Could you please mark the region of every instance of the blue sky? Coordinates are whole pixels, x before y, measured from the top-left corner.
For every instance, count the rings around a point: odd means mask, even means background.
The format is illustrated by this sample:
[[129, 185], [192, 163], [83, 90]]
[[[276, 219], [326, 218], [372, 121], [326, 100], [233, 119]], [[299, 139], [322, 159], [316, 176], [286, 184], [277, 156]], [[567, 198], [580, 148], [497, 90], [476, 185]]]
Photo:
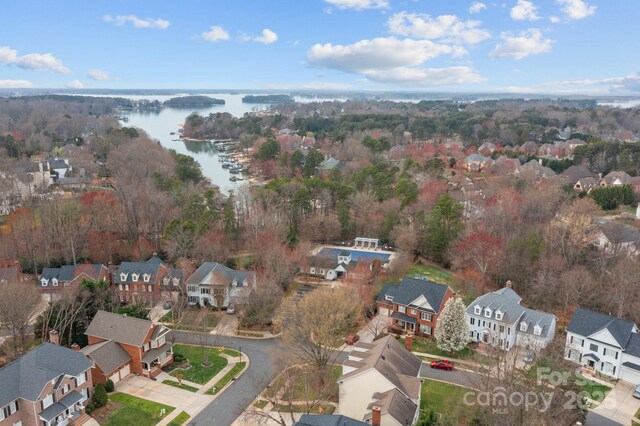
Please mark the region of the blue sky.
[[513, 0], [497, 2], [486, 1], [402, 0], [263, 0], [117, 1], [5, 1], [0, 19], [0, 88], [13, 87], [268, 89], [407, 90], [436, 91], [494, 91], [535, 93], [640, 94], [640, 53], [636, 43], [640, 38], [640, 3], [636, 0]]

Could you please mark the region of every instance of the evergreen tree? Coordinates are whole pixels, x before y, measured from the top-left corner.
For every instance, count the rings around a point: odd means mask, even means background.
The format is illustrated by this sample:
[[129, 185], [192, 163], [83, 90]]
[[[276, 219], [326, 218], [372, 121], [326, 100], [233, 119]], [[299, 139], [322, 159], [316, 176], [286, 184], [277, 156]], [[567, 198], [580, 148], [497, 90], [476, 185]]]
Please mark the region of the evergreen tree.
[[448, 253], [450, 245], [457, 239], [464, 227], [462, 215], [463, 211], [463, 206], [447, 194], [440, 196], [436, 204], [429, 214], [427, 221], [426, 232], [423, 238], [423, 242], [424, 248], [429, 257], [434, 261], [446, 265], [448, 262]]
[[436, 325], [435, 337], [437, 342], [437, 347], [442, 350], [448, 352], [456, 352], [462, 350], [467, 344], [469, 333], [468, 327], [466, 321], [465, 310], [465, 306], [460, 298], [455, 297], [447, 300], [444, 308], [437, 320]]

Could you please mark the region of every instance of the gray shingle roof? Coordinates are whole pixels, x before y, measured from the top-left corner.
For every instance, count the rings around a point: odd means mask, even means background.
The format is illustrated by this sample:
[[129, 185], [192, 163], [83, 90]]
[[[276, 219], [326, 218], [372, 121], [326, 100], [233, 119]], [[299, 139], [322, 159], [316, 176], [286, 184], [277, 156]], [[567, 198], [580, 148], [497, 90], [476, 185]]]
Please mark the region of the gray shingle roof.
[[[397, 421], [400, 425], [412, 425], [415, 417], [416, 411], [418, 408], [416, 404], [396, 389], [392, 389], [382, 393], [375, 393], [372, 397], [375, 401], [368, 405], [368, 409], [372, 409], [374, 405], [381, 407], [381, 414], [387, 413]], [[366, 421], [371, 419], [371, 414], [365, 416]]]
[[81, 352], [89, 356], [102, 371], [107, 376], [131, 360], [131, 357], [117, 342], [110, 340], [87, 346], [81, 349]]
[[630, 362], [624, 362], [622, 365], [625, 367], [627, 367], [635, 370], [640, 371], [640, 365]]
[[69, 169], [70, 167], [65, 161], [64, 159], [58, 158], [57, 157], [52, 160], [49, 161], [49, 165], [52, 170], [59, 169]]
[[[118, 284], [133, 283], [132, 274], [139, 274], [138, 282], [143, 282], [147, 284], [154, 284], [160, 271], [161, 266], [165, 266], [163, 263], [154, 261], [150, 262], [155, 259], [153, 258], [146, 262], [122, 262], [119, 267], [117, 272], [113, 274], [114, 283]], [[143, 281], [143, 274], [149, 274], [150, 278], [148, 282]], [[126, 274], [124, 281], [121, 276], [122, 273]]]
[[370, 424], [357, 420], [341, 415], [319, 415], [303, 414], [300, 418], [298, 422], [294, 423], [293, 426], [370, 426]]
[[[97, 280], [99, 279], [102, 268], [106, 268], [106, 266], [99, 264], [80, 264], [76, 265], [64, 265], [58, 268], [43, 268], [40, 278], [44, 278], [50, 281], [55, 277], [60, 283], [70, 282], [79, 277], [80, 275], [85, 274], [88, 279]], [[41, 286], [41, 282], [40, 279], [38, 285]]]
[[588, 177], [593, 178], [597, 177], [597, 175], [589, 170], [586, 166], [582, 165], [576, 166], [571, 166], [565, 170], [562, 174], [563, 177], [567, 178], [570, 182], [574, 183], [580, 180]]
[[404, 277], [399, 285], [385, 284], [376, 301], [385, 302], [385, 297], [388, 295], [393, 297], [393, 303], [409, 306], [414, 301], [422, 295], [433, 308], [433, 311], [418, 307], [413, 306], [419, 310], [438, 313], [445, 295], [448, 289], [447, 285], [440, 284], [427, 280], [412, 278], [408, 277]]
[[626, 353], [640, 358], [640, 333], [632, 333], [624, 351]]
[[43, 343], [13, 362], [0, 369], [0, 406], [4, 406], [17, 398], [21, 398], [31, 401], [37, 401], [42, 391], [47, 384], [61, 375], [77, 376], [91, 368], [93, 362], [80, 352], [49, 343]]
[[[621, 348], [626, 347], [632, 335], [635, 325], [633, 322], [596, 312], [581, 308], [577, 308], [567, 328], [568, 332], [587, 337], [603, 329], [607, 329], [618, 343]], [[634, 340], [634, 349], [635, 347], [635, 338]]]
[[[237, 271], [216, 262], [205, 262], [190, 276], [186, 283], [188, 285], [221, 285], [230, 284], [235, 279], [239, 284], [256, 274], [250, 271]], [[219, 278], [221, 277], [227, 281], [226, 283], [222, 282], [216, 282], [216, 274]]]
[[107, 340], [112, 340], [116, 342], [137, 346], [142, 346], [146, 341], [146, 337], [154, 327], [151, 321], [103, 311], [98, 311], [85, 333], [88, 336], [92, 336]]
[[152, 349], [146, 353], [142, 359], [142, 362], [150, 363], [160, 356], [160, 355], [168, 350], [173, 347], [173, 344], [166, 344], [159, 348]]

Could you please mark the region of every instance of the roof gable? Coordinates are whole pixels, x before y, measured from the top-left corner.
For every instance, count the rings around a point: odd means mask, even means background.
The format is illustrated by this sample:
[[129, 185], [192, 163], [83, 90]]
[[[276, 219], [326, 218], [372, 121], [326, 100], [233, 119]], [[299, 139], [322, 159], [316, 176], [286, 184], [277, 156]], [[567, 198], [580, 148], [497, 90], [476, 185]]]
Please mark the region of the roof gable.
[[615, 339], [611, 333], [607, 328], [604, 328], [588, 336], [589, 339], [596, 340], [603, 343], [613, 346], [621, 348], [620, 343]]
[[[438, 284], [428, 280], [404, 277], [398, 286], [389, 283], [384, 286], [377, 299], [379, 301], [384, 301], [386, 295], [393, 295], [393, 303], [409, 306], [415, 306], [438, 313], [443, 301], [449, 287], [446, 285]], [[417, 300], [421, 304], [414, 304]], [[430, 308], [425, 307], [429, 304]]]
[[86, 336], [91, 336], [106, 340], [112, 340], [119, 343], [137, 346], [141, 346], [149, 340], [149, 336], [155, 327], [151, 321], [103, 311], [99, 311], [96, 315], [85, 332]]
[[581, 336], [588, 337], [601, 330], [606, 328], [621, 348], [625, 348], [630, 338], [632, 333], [637, 332], [637, 327], [633, 322], [596, 312], [581, 308], [577, 308], [567, 328], [567, 331]]

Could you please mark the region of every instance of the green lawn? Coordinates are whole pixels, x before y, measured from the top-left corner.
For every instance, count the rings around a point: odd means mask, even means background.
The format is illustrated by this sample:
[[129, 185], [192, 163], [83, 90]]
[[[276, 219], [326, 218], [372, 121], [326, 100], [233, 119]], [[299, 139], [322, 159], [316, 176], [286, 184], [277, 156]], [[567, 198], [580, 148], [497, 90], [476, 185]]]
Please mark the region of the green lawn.
[[463, 401], [464, 395], [471, 390], [466, 388], [442, 382], [424, 379], [421, 389], [421, 409], [431, 408], [437, 413], [441, 415], [449, 421], [442, 424], [468, 424], [467, 420], [472, 412], [472, 408], [465, 405]]
[[[279, 412], [287, 412], [302, 413], [306, 413], [307, 409], [306, 405], [294, 404], [291, 406], [284, 404], [278, 404], [274, 406], [273, 410]], [[328, 404], [320, 404], [313, 407], [310, 412], [314, 414], [332, 414], [335, 410], [335, 406]]]
[[179, 415], [170, 422], [169, 421], [168, 426], [180, 426], [186, 422], [190, 417], [188, 413], [182, 411]]
[[268, 401], [264, 400], [258, 400], [254, 405], [255, 407], [259, 409], [263, 409], [268, 403]]
[[[412, 351], [425, 353], [434, 355], [435, 357], [468, 360], [474, 360], [481, 361], [481, 355], [477, 354], [471, 349], [467, 347], [456, 353], [451, 354], [441, 350], [437, 347], [435, 339], [415, 336], [412, 345]], [[404, 345], [405, 341], [405, 338], [396, 338]]]
[[174, 345], [174, 354], [178, 354], [189, 360], [189, 367], [185, 369], [179, 368], [173, 369], [170, 373], [174, 378], [178, 371], [182, 371], [184, 375], [183, 378], [188, 381], [200, 384], [205, 384], [227, 365], [227, 360], [219, 355], [220, 350], [216, 348], [205, 348], [208, 360], [211, 364], [208, 366], [202, 366], [202, 348], [198, 346], [180, 345]]
[[[222, 313], [212, 311], [208, 308], [191, 308], [183, 314], [182, 319], [178, 325], [173, 325], [170, 327], [178, 330], [199, 331], [211, 331], [216, 327], [220, 320]], [[171, 316], [172, 310], [160, 319], [163, 321], [172, 323], [173, 319]]]
[[218, 382], [216, 382], [215, 386], [208, 390], [206, 394], [216, 394], [234, 377], [241, 371], [243, 370], [246, 365], [245, 361], [244, 362], [236, 363], [232, 369], [227, 372]]
[[181, 384], [177, 381], [171, 380], [165, 380], [161, 383], [165, 384], [182, 389], [192, 392], [196, 392], [200, 389], [185, 384]]
[[406, 273], [407, 276], [418, 276], [425, 277], [435, 282], [450, 285], [454, 283], [452, 282], [457, 280], [450, 272], [432, 265], [420, 264], [414, 264], [409, 267]]
[[611, 387], [609, 387], [583, 377], [581, 377], [589, 382], [582, 386], [581, 385], [581, 390], [588, 393], [590, 398], [591, 399], [597, 402], [601, 402], [611, 390]]
[[[115, 410], [111, 412], [106, 422], [103, 423], [104, 426], [120, 426], [124, 425], [141, 426], [152, 426], [161, 421], [163, 417], [172, 412], [175, 408], [169, 406], [157, 403], [122, 393], [115, 393], [110, 396], [110, 400], [118, 406]], [[164, 415], [160, 415], [161, 409], [167, 410]]]

